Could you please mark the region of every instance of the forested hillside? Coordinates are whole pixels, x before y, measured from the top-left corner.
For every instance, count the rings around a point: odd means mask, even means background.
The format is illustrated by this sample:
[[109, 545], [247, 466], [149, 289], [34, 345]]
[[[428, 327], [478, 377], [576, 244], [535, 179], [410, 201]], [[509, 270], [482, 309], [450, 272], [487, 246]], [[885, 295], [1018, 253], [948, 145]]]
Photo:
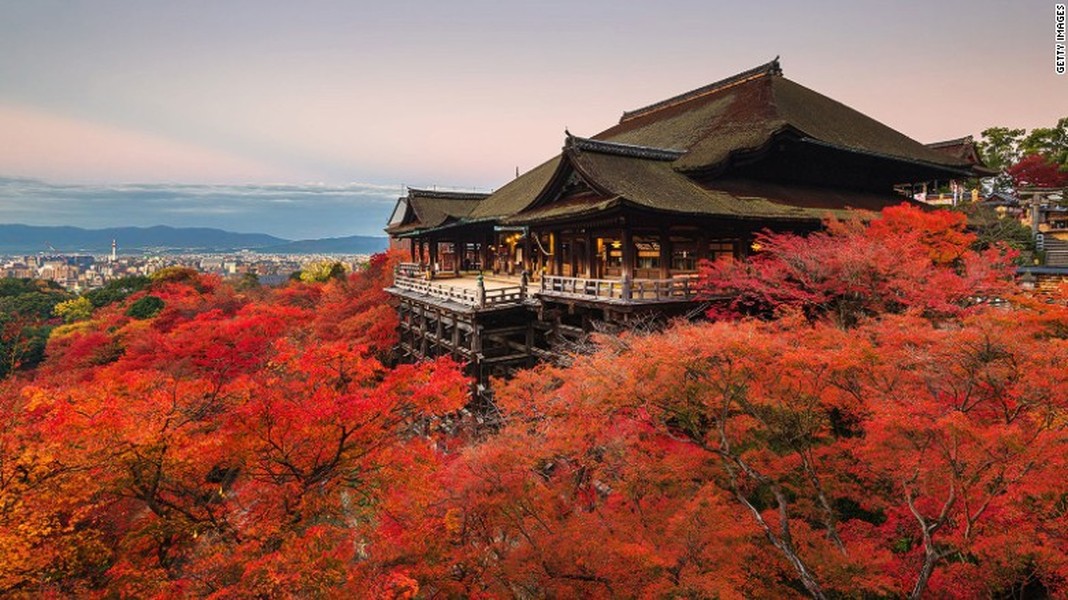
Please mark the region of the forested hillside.
[[556, 597], [1064, 597], [1068, 592], [1068, 314], [1064, 296], [1028, 296], [1012, 284], [1011, 252], [996, 246], [978, 252], [958, 215], [897, 208], [872, 223], [836, 223], [809, 238], [767, 234], [750, 262], [705, 264], [709, 319], [596, 340], [596, 351], [496, 382], [494, 420], [468, 409], [469, 382], [455, 363], [392, 364], [396, 317], [383, 290], [392, 276], [391, 258], [380, 254], [362, 272], [274, 289], [240, 286], [177, 268], [58, 309], [33, 326], [49, 328], [39, 363], [14, 366], [0, 384], [0, 595], [18, 597]]

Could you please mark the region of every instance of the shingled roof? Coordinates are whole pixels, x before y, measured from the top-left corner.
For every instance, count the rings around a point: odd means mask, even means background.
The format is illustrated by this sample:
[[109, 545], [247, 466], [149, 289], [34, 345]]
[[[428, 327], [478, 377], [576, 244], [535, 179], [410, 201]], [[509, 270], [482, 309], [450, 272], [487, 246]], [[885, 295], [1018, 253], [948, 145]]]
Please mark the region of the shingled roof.
[[[848, 209], [878, 210], [890, 204], [897, 203], [899, 199], [823, 189], [754, 182], [725, 181], [722, 186], [705, 187], [672, 168], [672, 161], [680, 152], [673, 150], [612, 143], [569, 136], [555, 172], [551, 178], [555, 185], [550, 184], [527, 208], [505, 219], [508, 224], [525, 224], [549, 220], [567, 219], [596, 214], [626, 205], [654, 212], [669, 212], [737, 219], [804, 220], [819, 221], [829, 216], [843, 216]], [[591, 199], [588, 194], [573, 198], [556, 198], [565, 182], [574, 181], [575, 176], [598, 197]]]
[[464, 219], [470, 215], [490, 193], [429, 190], [425, 189], [409, 188], [407, 196], [398, 199], [394, 212], [394, 216], [386, 230], [390, 234], [395, 235], [439, 227]]
[[527, 207], [539, 194], [548, 183], [553, 174], [557, 170], [561, 157], [558, 155], [519, 177], [497, 190], [475, 208], [470, 215], [470, 220], [489, 220], [500, 219], [518, 213]]
[[[413, 197], [415, 217], [389, 229], [390, 233], [484, 222], [528, 223], [592, 214], [626, 205], [648, 210], [742, 218], [773, 219], [819, 219], [849, 208], [876, 210], [903, 200], [887, 187], [885, 194], [875, 193], [876, 185], [854, 186], [868, 191], [857, 191], [840, 182], [781, 183], [739, 169], [731, 159], [755, 157], [781, 143], [818, 148], [809, 155], [841, 157], [843, 163], [861, 158], [884, 179], [903, 177], [955, 177], [976, 172], [971, 161], [939, 148], [926, 146], [842, 104], [785, 78], [778, 59], [727, 78], [624, 114], [618, 124], [588, 139], [568, 135], [562, 153], [510, 182], [483, 200], [463, 205], [434, 203], [424, 207]], [[577, 175], [596, 193], [560, 197], [570, 178]]]
[[952, 169], [967, 169], [969, 165], [966, 161], [932, 149], [847, 106], [783, 77], [780, 64], [778, 59], [734, 76], [634, 111], [625, 112], [617, 125], [596, 135], [593, 139], [686, 150], [686, 154], [676, 162], [676, 168], [683, 171], [706, 171], [714, 169], [735, 153], [759, 150], [781, 134], [849, 151], [875, 155], [880, 157]]

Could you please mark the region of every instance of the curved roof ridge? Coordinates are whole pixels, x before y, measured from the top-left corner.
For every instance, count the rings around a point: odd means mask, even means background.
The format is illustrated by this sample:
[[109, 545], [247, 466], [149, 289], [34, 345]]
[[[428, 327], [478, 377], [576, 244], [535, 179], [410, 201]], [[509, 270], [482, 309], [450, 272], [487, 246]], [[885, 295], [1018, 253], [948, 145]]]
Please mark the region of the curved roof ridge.
[[408, 197], [429, 198], [444, 200], [476, 200], [483, 199], [491, 194], [488, 192], [483, 192], [447, 190], [433, 190], [429, 189], [408, 187]]
[[783, 75], [778, 55], [772, 61], [726, 78], [632, 111], [625, 111], [620, 119], [621, 123], [665, 109], [694, 99], [699, 98], [754, 79], [771, 75]]
[[963, 137], [923, 144], [929, 148], [936, 149], [946, 147], [957, 146], [970, 143], [974, 143], [974, 139], [972, 135], [968, 135]]
[[673, 149], [598, 140], [574, 136], [567, 132], [564, 149], [571, 149], [579, 151], [584, 151], [655, 160], [672, 161], [685, 154], [685, 150]]

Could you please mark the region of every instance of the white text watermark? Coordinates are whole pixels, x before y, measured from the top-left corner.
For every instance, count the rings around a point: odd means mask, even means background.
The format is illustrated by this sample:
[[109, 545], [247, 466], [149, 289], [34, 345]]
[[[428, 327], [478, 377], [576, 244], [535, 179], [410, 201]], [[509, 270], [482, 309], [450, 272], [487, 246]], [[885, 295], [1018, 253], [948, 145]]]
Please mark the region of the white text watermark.
[[1054, 51], [1055, 59], [1054, 66], [1056, 74], [1063, 75], [1066, 71], [1066, 5], [1062, 3], [1057, 3], [1054, 7]]

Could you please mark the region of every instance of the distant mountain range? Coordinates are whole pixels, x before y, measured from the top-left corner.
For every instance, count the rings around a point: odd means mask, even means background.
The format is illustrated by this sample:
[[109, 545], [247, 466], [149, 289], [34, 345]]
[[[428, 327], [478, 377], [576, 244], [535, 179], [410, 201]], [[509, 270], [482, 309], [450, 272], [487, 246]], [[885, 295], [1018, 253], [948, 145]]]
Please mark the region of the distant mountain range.
[[387, 237], [359, 236], [292, 241], [265, 234], [238, 233], [209, 228], [177, 228], [165, 226], [86, 229], [70, 227], [33, 226], [14, 224], [0, 224], [0, 254], [35, 254], [41, 252], [104, 254], [111, 252], [112, 240], [116, 240], [119, 254], [154, 252], [167, 253], [196, 252], [226, 252], [246, 249], [264, 253], [321, 254], [369, 254], [385, 250], [388, 245]]

